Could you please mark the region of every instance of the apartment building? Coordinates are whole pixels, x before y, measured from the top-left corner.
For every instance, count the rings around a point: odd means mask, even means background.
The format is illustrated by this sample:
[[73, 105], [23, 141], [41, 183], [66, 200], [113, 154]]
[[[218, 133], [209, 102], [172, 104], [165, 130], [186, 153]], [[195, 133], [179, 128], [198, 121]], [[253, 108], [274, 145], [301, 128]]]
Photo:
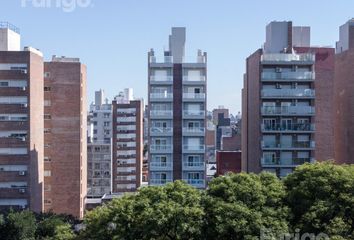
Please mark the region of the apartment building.
[[246, 59], [246, 73], [244, 77], [244, 87], [242, 91], [242, 167], [244, 171], [257, 173], [264, 170], [273, 172], [282, 177], [292, 172], [296, 166], [307, 162], [321, 161], [333, 158], [333, 120], [332, 116], [333, 102], [334, 52], [333, 48], [310, 47], [310, 27], [293, 27], [291, 22], [271, 22], [266, 29], [266, 41], [263, 49], [259, 49]]
[[111, 146], [112, 136], [112, 105], [108, 99], [104, 99], [104, 90], [95, 91], [95, 102], [90, 105], [89, 119], [88, 126], [89, 132], [87, 148], [88, 160], [88, 169], [87, 198], [100, 198], [105, 194], [110, 194], [112, 191], [111, 187], [112, 177], [112, 150]]
[[198, 188], [204, 188], [206, 175], [205, 156], [206, 113], [207, 71], [207, 54], [203, 53], [199, 50], [196, 58], [189, 61], [185, 54], [186, 29], [181, 27], [176, 28], [172, 28], [172, 33], [169, 37], [169, 50], [164, 52], [162, 60], [160, 60], [152, 48], [148, 54], [148, 77], [149, 132], [149, 185], [160, 185], [177, 180], [184, 180], [189, 184]]
[[42, 53], [35, 49], [28, 47], [21, 51], [20, 36], [19, 29], [9, 23], [0, 22], [0, 27], [0, 209], [29, 209], [38, 212], [43, 211], [43, 57]]
[[44, 169], [44, 207], [45, 211], [52, 211], [56, 213], [69, 214], [79, 218], [83, 218], [87, 188], [87, 113], [86, 90], [86, 66], [80, 62], [80, 59], [53, 56], [52, 61], [44, 63]]
[[335, 135], [335, 159], [337, 163], [354, 164], [354, 148], [352, 145], [354, 141], [354, 78], [353, 80], [354, 73], [354, 69], [353, 65], [354, 61], [354, 18], [343, 24], [340, 28], [339, 40], [336, 45], [335, 66], [335, 110], [334, 114], [335, 120]]
[[223, 106], [219, 106], [218, 108], [214, 109], [213, 108], [212, 115], [212, 120], [215, 125], [218, 125], [219, 114], [224, 114], [222, 115], [226, 118], [229, 118], [229, 109], [228, 109]]
[[112, 103], [113, 109], [113, 143], [112, 147], [113, 151], [113, 165], [112, 172], [113, 178], [112, 185], [113, 193], [117, 193], [134, 192], [141, 186], [142, 182], [143, 154], [143, 109], [144, 104], [142, 100], [134, 100], [132, 89], [126, 89], [124, 93], [123, 92], [118, 95]]

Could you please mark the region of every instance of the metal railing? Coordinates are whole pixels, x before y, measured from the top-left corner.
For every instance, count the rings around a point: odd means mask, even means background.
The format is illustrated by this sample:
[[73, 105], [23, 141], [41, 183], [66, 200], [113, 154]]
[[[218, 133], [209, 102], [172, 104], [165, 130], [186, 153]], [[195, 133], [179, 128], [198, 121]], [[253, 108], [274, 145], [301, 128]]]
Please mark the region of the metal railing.
[[315, 73], [313, 72], [262, 72], [261, 76], [263, 80], [311, 80], [315, 79]]
[[278, 143], [276, 142], [272, 142], [262, 141], [262, 148], [266, 149], [269, 148], [314, 148], [315, 146], [315, 141], [301, 141], [283, 142]]
[[261, 58], [261, 61], [297, 61], [315, 61], [315, 55], [311, 53], [296, 54], [286, 53], [265, 53], [267, 54], [263, 54]]
[[295, 123], [293, 124], [262, 124], [262, 131], [314, 131], [315, 129], [315, 124], [303, 123]]
[[197, 128], [197, 127], [190, 128], [188, 127], [184, 127], [183, 130], [183, 132], [188, 133], [205, 133], [205, 128], [201, 127]]
[[289, 115], [303, 115], [301, 114], [307, 115], [311, 115], [315, 114], [315, 107], [309, 106], [264, 106], [260, 108], [263, 115], [284, 115], [282, 114]]

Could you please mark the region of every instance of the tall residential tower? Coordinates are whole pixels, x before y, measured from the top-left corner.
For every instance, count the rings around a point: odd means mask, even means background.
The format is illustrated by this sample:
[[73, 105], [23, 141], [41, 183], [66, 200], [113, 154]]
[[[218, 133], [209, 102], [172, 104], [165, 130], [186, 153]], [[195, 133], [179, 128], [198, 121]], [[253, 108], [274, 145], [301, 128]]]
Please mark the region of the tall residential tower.
[[199, 50], [195, 60], [188, 61], [185, 55], [185, 50], [186, 32], [185, 28], [177, 27], [179, 28], [172, 28], [172, 33], [169, 37], [169, 50], [164, 52], [163, 60], [159, 61], [153, 49], [148, 54], [148, 61], [149, 123], [149, 185], [159, 185], [176, 180], [184, 180], [188, 183], [196, 187], [201, 188], [205, 188], [205, 145], [206, 113], [207, 67], [207, 54], [203, 53]]

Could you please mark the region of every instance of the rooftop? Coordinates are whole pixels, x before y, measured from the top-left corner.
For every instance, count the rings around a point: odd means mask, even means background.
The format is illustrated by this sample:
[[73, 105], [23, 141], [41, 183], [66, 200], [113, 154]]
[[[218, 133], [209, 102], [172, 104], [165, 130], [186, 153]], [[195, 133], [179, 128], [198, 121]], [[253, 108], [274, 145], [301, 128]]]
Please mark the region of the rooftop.
[[8, 22], [1, 22], [0, 20], [0, 29], [9, 29], [19, 34], [20, 34], [20, 29], [14, 25]]

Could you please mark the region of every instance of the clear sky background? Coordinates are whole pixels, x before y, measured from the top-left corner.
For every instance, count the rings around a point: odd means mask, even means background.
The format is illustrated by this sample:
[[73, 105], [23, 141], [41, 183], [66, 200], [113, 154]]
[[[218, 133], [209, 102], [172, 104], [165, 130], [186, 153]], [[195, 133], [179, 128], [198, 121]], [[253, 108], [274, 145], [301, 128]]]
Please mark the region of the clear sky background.
[[[91, 0], [90, 6], [86, 8], [79, 7], [68, 13], [55, 6], [57, 2], [67, 3], [84, 1], [81, 0], [0, 0], [0, 21], [8, 21], [21, 28], [22, 46], [32, 46], [38, 48], [44, 53], [46, 60], [50, 60], [52, 55], [79, 57], [88, 67], [88, 90], [89, 102], [93, 100], [95, 90], [104, 89], [107, 96], [111, 99], [124, 88], [129, 87], [134, 88], [134, 96], [147, 99], [147, 52], [151, 47], [161, 54], [168, 45], [168, 37], [172, 26], [185, 26], [187, 30], [186, 56], [194, 56], [199, 48], [208, 53], [208, 110], [221, 105], [230, 108], [233, 114], [241, 110], [241, 98], [242, 80], [245, 69], [245, 58], [263, 45], [265, 38], [265, 25], [274, 20], [292, 20], [294, 25], [311, 26], [311, 44], [318, 46], [334, 46], [338, 36], [338, 27], [354, 16], [354, 0], [299, 0], [295, 1], [279, 0], [114, 0]], [[48, 8], [39, 8], [34, 5], [46, 1], [53, 4]]]

